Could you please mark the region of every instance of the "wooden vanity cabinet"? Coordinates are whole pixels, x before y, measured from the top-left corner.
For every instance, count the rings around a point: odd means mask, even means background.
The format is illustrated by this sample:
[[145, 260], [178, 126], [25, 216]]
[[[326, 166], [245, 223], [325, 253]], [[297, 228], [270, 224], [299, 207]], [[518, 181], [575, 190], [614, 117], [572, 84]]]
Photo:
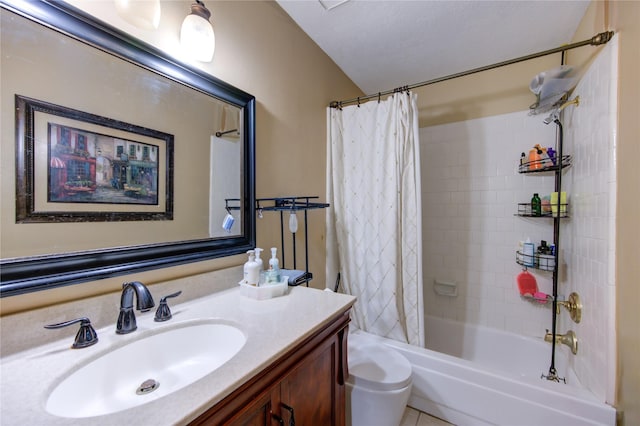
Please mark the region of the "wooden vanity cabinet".
[[349, 309], [334, 317], [326, 327], [305, 339], [262, 371], [192, 422], [191, 425], [293, 426], [291, 419], [293, 414], [296, 426], [345, 426], [345, 382], [348, 376], [347, 361], [347, 340], [349, 317]]

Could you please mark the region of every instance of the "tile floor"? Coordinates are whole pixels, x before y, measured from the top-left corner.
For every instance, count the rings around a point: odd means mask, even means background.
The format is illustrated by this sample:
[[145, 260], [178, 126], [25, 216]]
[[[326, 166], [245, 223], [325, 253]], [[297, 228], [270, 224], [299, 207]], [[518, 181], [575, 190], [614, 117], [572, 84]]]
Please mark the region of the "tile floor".
[[452, 426], [452, 424], [440, 419], [414, 409], [410, 407], [406, 407], [400, 426]]

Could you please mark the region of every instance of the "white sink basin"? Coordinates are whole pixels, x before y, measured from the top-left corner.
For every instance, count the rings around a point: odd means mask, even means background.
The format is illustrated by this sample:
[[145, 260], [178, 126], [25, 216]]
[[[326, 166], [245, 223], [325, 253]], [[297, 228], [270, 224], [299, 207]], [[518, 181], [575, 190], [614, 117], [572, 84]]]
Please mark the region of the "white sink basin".
[[[97, 416], [116, 412], [147, 403], [176, 391], [194, 382], [217, 369], [237, 354], [246, 342], [246, 335], [236, 327], [220, 323], [207, 323], [199, 322], [168, 329], [132, 342], [108, 352], [69, 374], [53, 389], [46, 402], [46, 409], [49, 413], [63, 417], [76, 418]], [[143, 387], [142, 394], [139, 388], [143, 383], [149, 380]]]

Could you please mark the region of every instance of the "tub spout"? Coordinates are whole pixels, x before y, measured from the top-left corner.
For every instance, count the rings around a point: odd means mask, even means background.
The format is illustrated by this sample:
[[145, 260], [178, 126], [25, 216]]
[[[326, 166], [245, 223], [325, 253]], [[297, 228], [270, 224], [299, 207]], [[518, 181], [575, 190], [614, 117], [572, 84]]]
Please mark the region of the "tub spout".
[[[557, 345], [559, 343], [566, 345], [571, 348], [571, 350], [574, 355], [577, 354], [578, 348], [578, 340], [575, 334], [572, 330], [568, 330], [566, 334], [562, 335], [557, 333], [555, 337]], [[553, 336], [548, 329], [543, 339], [548, 342], [552, 342]]]

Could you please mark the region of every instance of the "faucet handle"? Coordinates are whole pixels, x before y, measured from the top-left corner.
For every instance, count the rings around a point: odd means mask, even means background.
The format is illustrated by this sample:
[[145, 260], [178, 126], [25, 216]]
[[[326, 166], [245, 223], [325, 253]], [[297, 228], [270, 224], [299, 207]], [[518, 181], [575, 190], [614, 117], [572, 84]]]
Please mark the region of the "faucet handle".
[[89, 319], [90, 318], [83, 317], [60, 323], [45, 325], [44, 328], [51, 329], [56, 329], [68, 326], [80, 322], [80, 328], [75, 338], [72, 348], [76, 349], [90, 346], [98, 342], [98, 336]]
[[166, 321], [172, 318], [172, 314], [169, 307], [167, 302], [167, 298], [177, 297], [183, 292], [178, 290], [178, 292], [167, 295], [161, 298], [159, 305], [156, 311], [154, 321], [161, 322]]

